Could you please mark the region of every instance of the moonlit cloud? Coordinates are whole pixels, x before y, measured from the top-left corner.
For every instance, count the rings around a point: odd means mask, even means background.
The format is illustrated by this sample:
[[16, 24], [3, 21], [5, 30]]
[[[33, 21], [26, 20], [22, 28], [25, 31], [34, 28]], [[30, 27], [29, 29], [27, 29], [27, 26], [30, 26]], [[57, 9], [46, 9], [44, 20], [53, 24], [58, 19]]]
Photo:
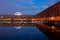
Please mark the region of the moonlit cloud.
[[26, 3], [30, 4], [34, 4], [33, 0], [13, 0], [16, 2]]
[[55, 0], [48, 0], [51, 1], [57, 1]]
[[35, 3], [31, 0], [20, 0], [24, 3], [34, 4]]
[[20, 9], [23, 11], [34, 10], [34, 11], [39, 9], [38, 8], [37, 6], [30, 6], [28, 7], [24, 7]]
[[42, 6], [40, 7], [42, 8], [48, 8], [48, 5], [44, 5]]

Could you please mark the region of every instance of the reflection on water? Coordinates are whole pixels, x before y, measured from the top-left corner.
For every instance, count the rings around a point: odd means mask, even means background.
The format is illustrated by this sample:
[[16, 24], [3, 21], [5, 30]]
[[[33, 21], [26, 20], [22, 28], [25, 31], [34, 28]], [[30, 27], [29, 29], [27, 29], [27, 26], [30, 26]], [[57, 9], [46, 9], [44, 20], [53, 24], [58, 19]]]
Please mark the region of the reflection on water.
[[21, 26], [15, 26], [16, 29], [21, 29], [23, 27]]
[[13, 27], [5, 27], [1, 26], [0, 29], [0, 39], [5, 40], [49, 40], [49, 38], [42, 32], [35, 27], [33, 26], [25, 26], [19, 29], [17, 29]]

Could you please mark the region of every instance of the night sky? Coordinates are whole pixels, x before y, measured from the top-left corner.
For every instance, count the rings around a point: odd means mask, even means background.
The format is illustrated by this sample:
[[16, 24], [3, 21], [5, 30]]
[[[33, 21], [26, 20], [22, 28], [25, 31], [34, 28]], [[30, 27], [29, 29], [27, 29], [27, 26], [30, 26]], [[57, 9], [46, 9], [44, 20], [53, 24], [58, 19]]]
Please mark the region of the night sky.
[[40, 12], [54, 4], [60, 0], [0, 0], [0, 14], [6, 15], [4, 14], [10, 14], [14, 15], [15, 12], [22, 12], [23, 15], [35, 15]]

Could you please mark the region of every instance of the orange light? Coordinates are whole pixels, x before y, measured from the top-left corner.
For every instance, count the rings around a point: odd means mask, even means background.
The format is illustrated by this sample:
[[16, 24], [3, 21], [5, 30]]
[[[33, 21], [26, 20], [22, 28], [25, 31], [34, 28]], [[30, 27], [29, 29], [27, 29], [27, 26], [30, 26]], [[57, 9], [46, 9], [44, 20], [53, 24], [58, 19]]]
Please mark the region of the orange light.
[[56, 29], [53, 25], [52, 27], [52, 31], [53, 33]]
[[52, 16], [51, 19], [52, 20], [55, 18]]

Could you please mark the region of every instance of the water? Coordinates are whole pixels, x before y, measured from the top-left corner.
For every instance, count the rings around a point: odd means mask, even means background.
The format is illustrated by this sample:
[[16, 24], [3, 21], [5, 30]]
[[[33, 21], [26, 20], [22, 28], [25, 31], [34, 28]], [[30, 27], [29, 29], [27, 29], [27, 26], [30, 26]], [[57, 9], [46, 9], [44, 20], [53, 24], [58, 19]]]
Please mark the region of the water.
[[14, 28], [13, 26], [11, 27], [5, 27], [1, 26], [0, 29], [0, 40], [49, 40], [49, 38], [41, 31], [36, 28], [37, 27], [31, 26], [26, 26], [19, 29]]

